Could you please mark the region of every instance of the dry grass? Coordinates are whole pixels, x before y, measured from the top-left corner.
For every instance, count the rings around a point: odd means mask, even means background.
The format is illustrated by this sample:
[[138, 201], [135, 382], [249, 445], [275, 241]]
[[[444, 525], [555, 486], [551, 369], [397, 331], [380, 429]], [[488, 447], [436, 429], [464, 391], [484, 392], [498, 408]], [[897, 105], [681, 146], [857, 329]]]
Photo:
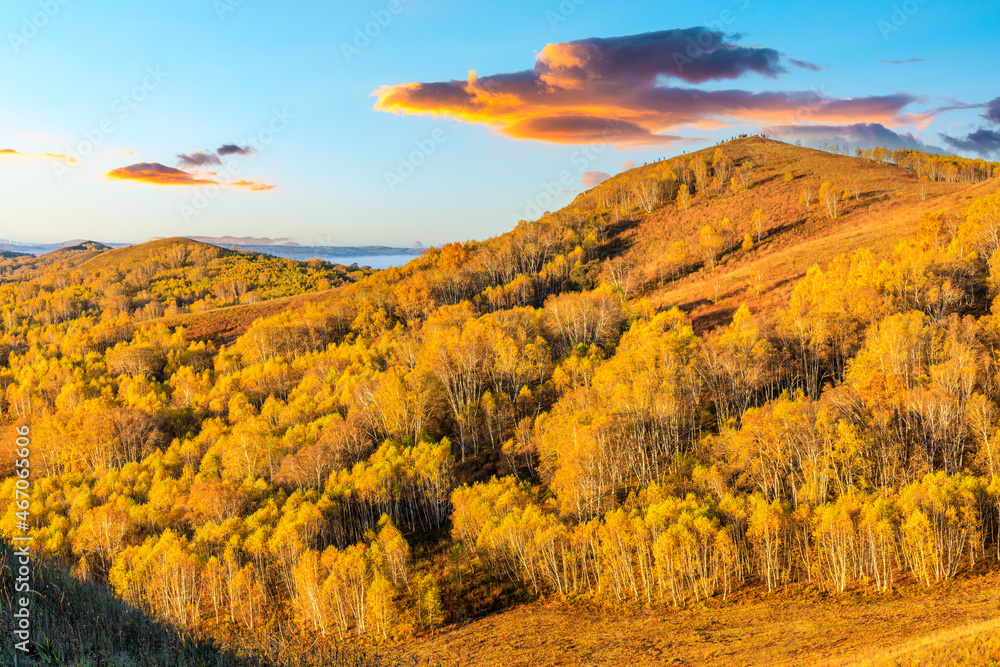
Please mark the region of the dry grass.
[[871, 657], [852, 663], [861, 667], [908, 667], [948, 665], [954, 667], [997, 667], [1000, 663], [1000, 619], [994, 619], [989, 621], [956, 628], [914, 641], [887, 651], [882, 651]]
[[[679, 211], [673, 203], [663, 206], [616, 238], [628, 248], [624, 255], [645, 279], [645, 296], [658, 308], [678, 306], [690, 313], [700, 331], [728, 322], [735, 309], [745, 301], [753, 310], [767, 311], [785, 303], [793, 285], [814, 264], [824, 265], [839, 254], [866, 247], [884, 256], [901, 240], [915, 231], [923, 213], [934, 210], [960, 211], [971, 199], [997, 190], [997, 180], [976, 184], [930, 182], [926, 198], [921, 198], [919, 180], [911, 173], [899, 167], [750, 137], [725, 143], [721, 148], [737, 163], [747, 160], [755, 165], [753, 185], [746, 193], [696, 194], [688, 211]], [[761, 242], [748, 252], [739, 249], [721, 258], [714, 271], [705, 267], [659, 287], [657, 265], [664, 260], [672, 243], [685, 240], [695, 261], [699, 261], [699, 229], [729, 217], [740, 240], [750, 228], [750, 215], [759, 207], [770, 219]], [[857, 185], [860, 197], [838, 202], [842, 209], [834, 220], [814, 198], [822, 181], [832, 182], [839, 192]], [[807, 209], [799, 200], [804, 184], [812, 185], [814, 201]], [[710, 158], [716, 147], [683, 157], [699, 155]], [[793, 173], [793, 181], [783, 179], [786, 172]], [[757, 272], [761, 277], [758, 293]]]
[[909, 586], [887, 595], [862, 592], [835, 596], [796, 586], [768, 595], [752, 589], [726, 602], [719, 600], [678, 610], [620, 612], [558, 602], [525, 605], [445, 630], [435, 636], [415, 639], [405, 648], [448, 665], [679, 665], [718, 666], [743, 665], [942, 665], [966, 655], [970, 661], [953, 664], [985, 665], [995, 651], [992, 633], [1000, 624], [1000, 573], [961, 577], [928, 590]]

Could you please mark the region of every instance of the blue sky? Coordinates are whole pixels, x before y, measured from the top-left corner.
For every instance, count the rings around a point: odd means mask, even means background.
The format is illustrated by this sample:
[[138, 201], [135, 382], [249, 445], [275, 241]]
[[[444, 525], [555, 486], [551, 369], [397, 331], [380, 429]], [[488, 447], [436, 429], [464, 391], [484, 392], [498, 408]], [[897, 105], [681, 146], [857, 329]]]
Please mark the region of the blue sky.
[[[584, 172], [614, 174], [631, 164], [700, 147], [735, 134], [778, 124], [844, 125], [878, 121], [895, 133], [932, 146], [947, 146], [941, 134], [961, 138], [989, 125], [980, 106], [998, 97], [1000, 3], [919, 2], [764, 3], [759, 0], [683, 3], [571, 0], [544, 2], [465, 3], [427, 0], [277, 3], [260, 0], [173, 0], [167, 4], [102, 0], [7, 0], [0, 12], [0, 151], [1, 237], [25, 241], [57, 241], [76, 238], [131, 242], [171, 235], [287, 237], [304, 244], [431, 244], [492, 236], [509, 230], [517, 219], [534, 214], [531, 200], [555, 211], [584, 188]], [[652, 133], [679, 137], [672, 142], [624, 141], [595, 149], [586, 137], [578, 145], [547, 137], [518, 139], [489, 119], [456, 120], [445, 106], [434, 116], [415, 114], [408, 98], [392, 113], [374, 110], [377, 88], [413, 82], [435, 83], [531, 70], [546, 45], [696, 27], [726, 33], [725, 43], [769, 59], [767, 66], [681, 84], [704, 91], [810, 92], [830, 101], [905, 94], [907, 102], [891, 120], [866, 119], [863, 103], [842, 121], [802, 117], [789, 107], [788, 124], [768, 117], [713, 116], [710, 123], [657, 124]], [[177, 155], [215, 159], [223, 145], [254, 149], [194, 169]], [[354, 41], [366, 27], [373, 37]], [[195, 184], [158, 184], [179, 179]]]

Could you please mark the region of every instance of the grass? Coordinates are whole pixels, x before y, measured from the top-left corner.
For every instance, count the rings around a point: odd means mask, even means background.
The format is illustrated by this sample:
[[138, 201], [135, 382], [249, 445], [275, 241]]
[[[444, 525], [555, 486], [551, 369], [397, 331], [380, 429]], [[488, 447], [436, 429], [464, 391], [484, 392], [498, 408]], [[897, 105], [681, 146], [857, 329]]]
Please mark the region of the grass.
[[834, 596], [807, 586], [792, 585], [769, 594], [752, 586], [724, 602], [717, 599], [684, 608], [614, 610], [586, 603], [554, 601], [530, 604], [448, 628], [434, 636], [418, 638], [404, 646], [419, 656], [433, 657], [449, 665], [494, 665], [512, 667], [523, 665], [688, 665], [695, 666], [810, 665], [887, 667], [891, 665], [988, 665], [996, 659], [1000, 630], [1000, 572], [968, 574], [928, 589], [909, 583], [885, 595], [862, 590]]
[[[613, 242], [623, 249], [623, 256], [646, 282], [641, 295], [660, 308], [679, 306], [690, 314], [700, 332], [727, 323], [740, 303], [747, 302], [755, 312], [768, 311], [785, 304], [795, 282], [817, 263], [823, 266], [839, 254], [865, 247], [882, 256], [916, 229], [923, 212], [934, 210], [960, 211], [972, 198], [997, 191], [996, 179], [977, 184], [930, 182], [926, 197], [921, 197], [919, 179], [901, 167], [753, 138], [730, 141], [720, 147], [737, 163], [748, 160], [755, 166], [752, 188], [742, 193], [695, 194], [687, 211], [680, 211], [670, 202], [621, 231]], [[693, 262], [701, 262], [698, 241], [700, 228], [729, 217], [740, 241], [750, 226], [750, 215], [759, 207], [770, 219], [760, 242], [751, 251], [736, 250], [722, 257], [713, 271], [700, 265], [682, 278], [659, 285], [657, 267], [675, 241], [687, 242]], [[860, 196], [839, 202], [841, 209], [836, 219], [830, 219], [824, 207], [814, 199], [822, 181], [831, 181], [840, 192], [857, 184]], [[812, 185], [814, 201], [808, 209], [798, 200], [804, 184]], [[685, 156], [685, 160], [699, 155], [710, 159], [716, 146]], [[758, 270], [763, 278], [758, 294], [756, 280]], [[794, 179], [785, 182], [784, 172], [792, 172]]]
[[1000, 667], [1000, 620], [993, 620], [954, 629], [898, 647], [871, 658], [862, 660], [856, 663], [859, 667], [926, 667], [948, 665], [954, 667]]

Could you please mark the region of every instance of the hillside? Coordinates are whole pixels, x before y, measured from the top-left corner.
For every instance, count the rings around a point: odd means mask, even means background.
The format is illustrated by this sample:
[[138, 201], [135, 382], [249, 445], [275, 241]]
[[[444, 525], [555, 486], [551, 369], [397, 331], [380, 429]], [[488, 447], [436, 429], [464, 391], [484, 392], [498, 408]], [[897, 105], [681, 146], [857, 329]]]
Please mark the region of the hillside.
[[[638, 231], [621, 235], [629, 249], [625, 257], [648, 275], [654, 275], [654, 266], [647, 259], [668, 257], [671, 243], [696, 239], [702, 226], [730, 218], [740, 241], [751, 228], [751, 213], [759, 208], [767, 218], [761, 238], [750, 251], [737, 250], [722, 258], [715, 270], [701, 269], [670, 285], [650, 290], [650, 299], [661, 308], [679, 304], [696, 322], [704, 320], [708, 326], [725, 322], [743, 301], [754, 310], [771, 310], [786, 301], [794, 284], [814, 264], [825, 265], [839, 254], [866, 247], [884, 258], [899, 241], [916, 232], [923, 216], [932, 211], [959, 211], [974, 198], [994, 192], [996, 186], [988, 181], [977, 184], [940, 182], [928, 183], [923, 194], [918, 176], [892, 164], [877, 164], [870, 160], [749, 138], [730, 143], [734, 162], [748, 160], [758, 166], [751, 190], [694, 203], [689, 211], [663, 210], [648, 217]], [[852, 193], [833, 220], [819, 201], [806, 208], [800, 201], [803, 186], [818, 194], [821, 182], [833, 182], [838, 194], [848, 188]], [[784, 179], [786, 173], [793, 175], [791, 182]]]
[[996, 573], [963, 578], [931, 591], [909, 586], [887, 596], [858, 593], [832, 598], [794, 585], [775, 595], [757, 590], [725, 602], [713, 601], [686, 609], [652, 612], [638, 609], [618, 610], [579, 605], [530, 604], [449, 628], [443, 632], [406, 643], [415, 655], [434, 658], [444, 664], [496, 666], [609, 664], [721, 667], [735, 664], [748, 665], [847, 667], [902, 665], [988, 665], [1000, 660], [1000, 649], [994, 632], [1000, 623], [998, 577]]
[[[152, 619], [246, 651], [275, 636], [333, 650], [341, 639], [414, 649], [427, 657], [473, 654], [473, 662], [538, 662], [531, 647], [548, 640], [550, 661], [748, 660], [760, 651], [776, 660], [846, 659], [873, 646], [851, 630], [867, 621], [887, 644], [907, 646], [921, 636], [990, 621], [991, 601], [971, 591], [995, 583], [1000, 543], [1000, 384], [1000, 321], [990, 306], [1000, 287], [1000, 199], [995, 164], [898, 151], [847, 157], [749, 137], [627, 171], [578, 196], [571, 205], [492, 239], [434, 247], [402, 267], [378, 271], [234, 252], [186, 239], [165, 239], [48, 265], [0, 284], [0, 403], [4, 428], [30, 431], [32, 537], [48, 561], [104, 588]], [[0, 451], [0, 492], [14, 497], [22, 455]], [[803, 623], [785, 646], [784, 605], [833, 625]], [[14, 505], [0, 519], [0, 534], [18, 534]], [[729, 645], [728, 624], [748, 634], [746, 643]], [[903, 616], [922, 619], [910, 633], [895, 627]], [[963, 613], [941, 614], [964, 596], [971, 600]]]
[[0, 280], [29, 280], [37, 277], [47, 270], [56, 271], [68, 271], [110, 249], [110, 247], [96, 242], [85, 241], [66, 246], [60, 247], [37, 257], [26, 253], [5, 253], [0, 261]]

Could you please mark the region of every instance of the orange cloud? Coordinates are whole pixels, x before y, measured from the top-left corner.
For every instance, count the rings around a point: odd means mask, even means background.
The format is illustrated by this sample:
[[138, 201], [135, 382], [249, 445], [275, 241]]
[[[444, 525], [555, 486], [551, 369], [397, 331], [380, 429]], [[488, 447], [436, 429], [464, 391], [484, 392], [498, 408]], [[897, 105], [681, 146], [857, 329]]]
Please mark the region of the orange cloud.
[[249, 181], [242, 179], [240, 179], [229, 184], [235, 187], [241, 187], [249, 189], [253, 191], [266, 191], [274, 189], [277, 186], [264, 183], [260, 181]]
[[216, 182], [211, 180], [200, 179], [189, 173], [182, 170], [166, 166], [159, 163], [138, 163], [129, 166], [118, 168], [108, 172], [107, 177], [110, 179], [131, 180], [160, 185], [201, 185]]
[[0, 156], [4, 156], [31, 159], [52, 159], [66, 162], [71, 164], [76, 162], [76, 159], [63, 154], [49, 153], [20, 152], [10, 148], [0, 149]]
[[202, 173], [190, 172], [156, 163], [138, 163], [112, 170], [105, 175], [111, 180], [129, 180], [158, 185], [172, 185], [193, 186], [213, 184], [243, 188], [255, 191], [264, 191], [272, 189], [276, 186], [257, 181], [249, 181], [242, 179], [230, 182], [223, 179], [215, 172]]
[[840, 99], [812, 91], [799, 91], [755, 93], [744, 90], [704, 90], [691, 85], [713, 80], [732, 79], [755, 73], [771, 79], [787, 72], [787, 65], [814, 71], [818, 66], [782, 56], [772, 49], [740, 46], [727, 41], [723, 34], [702, 27], [611, 38], [595, 38], [548, 45], [538, 54], [532, 70], [480, 77], [473, 70], [467, 80], [382, 86], [373, 92], [376, 110], [401, 114], [425, 114], [485, 125], [504, 136], [566, 144], [598, 142], [620, 144], [669, 144], [682, 139], [671, 132], [682, 126], [710, 127], [734, 123], [827, 123], [878, 122], [890, 126], [929, 123], [931, 114], [905, 114], [903, 109], [918, 99], [908, 93]]

